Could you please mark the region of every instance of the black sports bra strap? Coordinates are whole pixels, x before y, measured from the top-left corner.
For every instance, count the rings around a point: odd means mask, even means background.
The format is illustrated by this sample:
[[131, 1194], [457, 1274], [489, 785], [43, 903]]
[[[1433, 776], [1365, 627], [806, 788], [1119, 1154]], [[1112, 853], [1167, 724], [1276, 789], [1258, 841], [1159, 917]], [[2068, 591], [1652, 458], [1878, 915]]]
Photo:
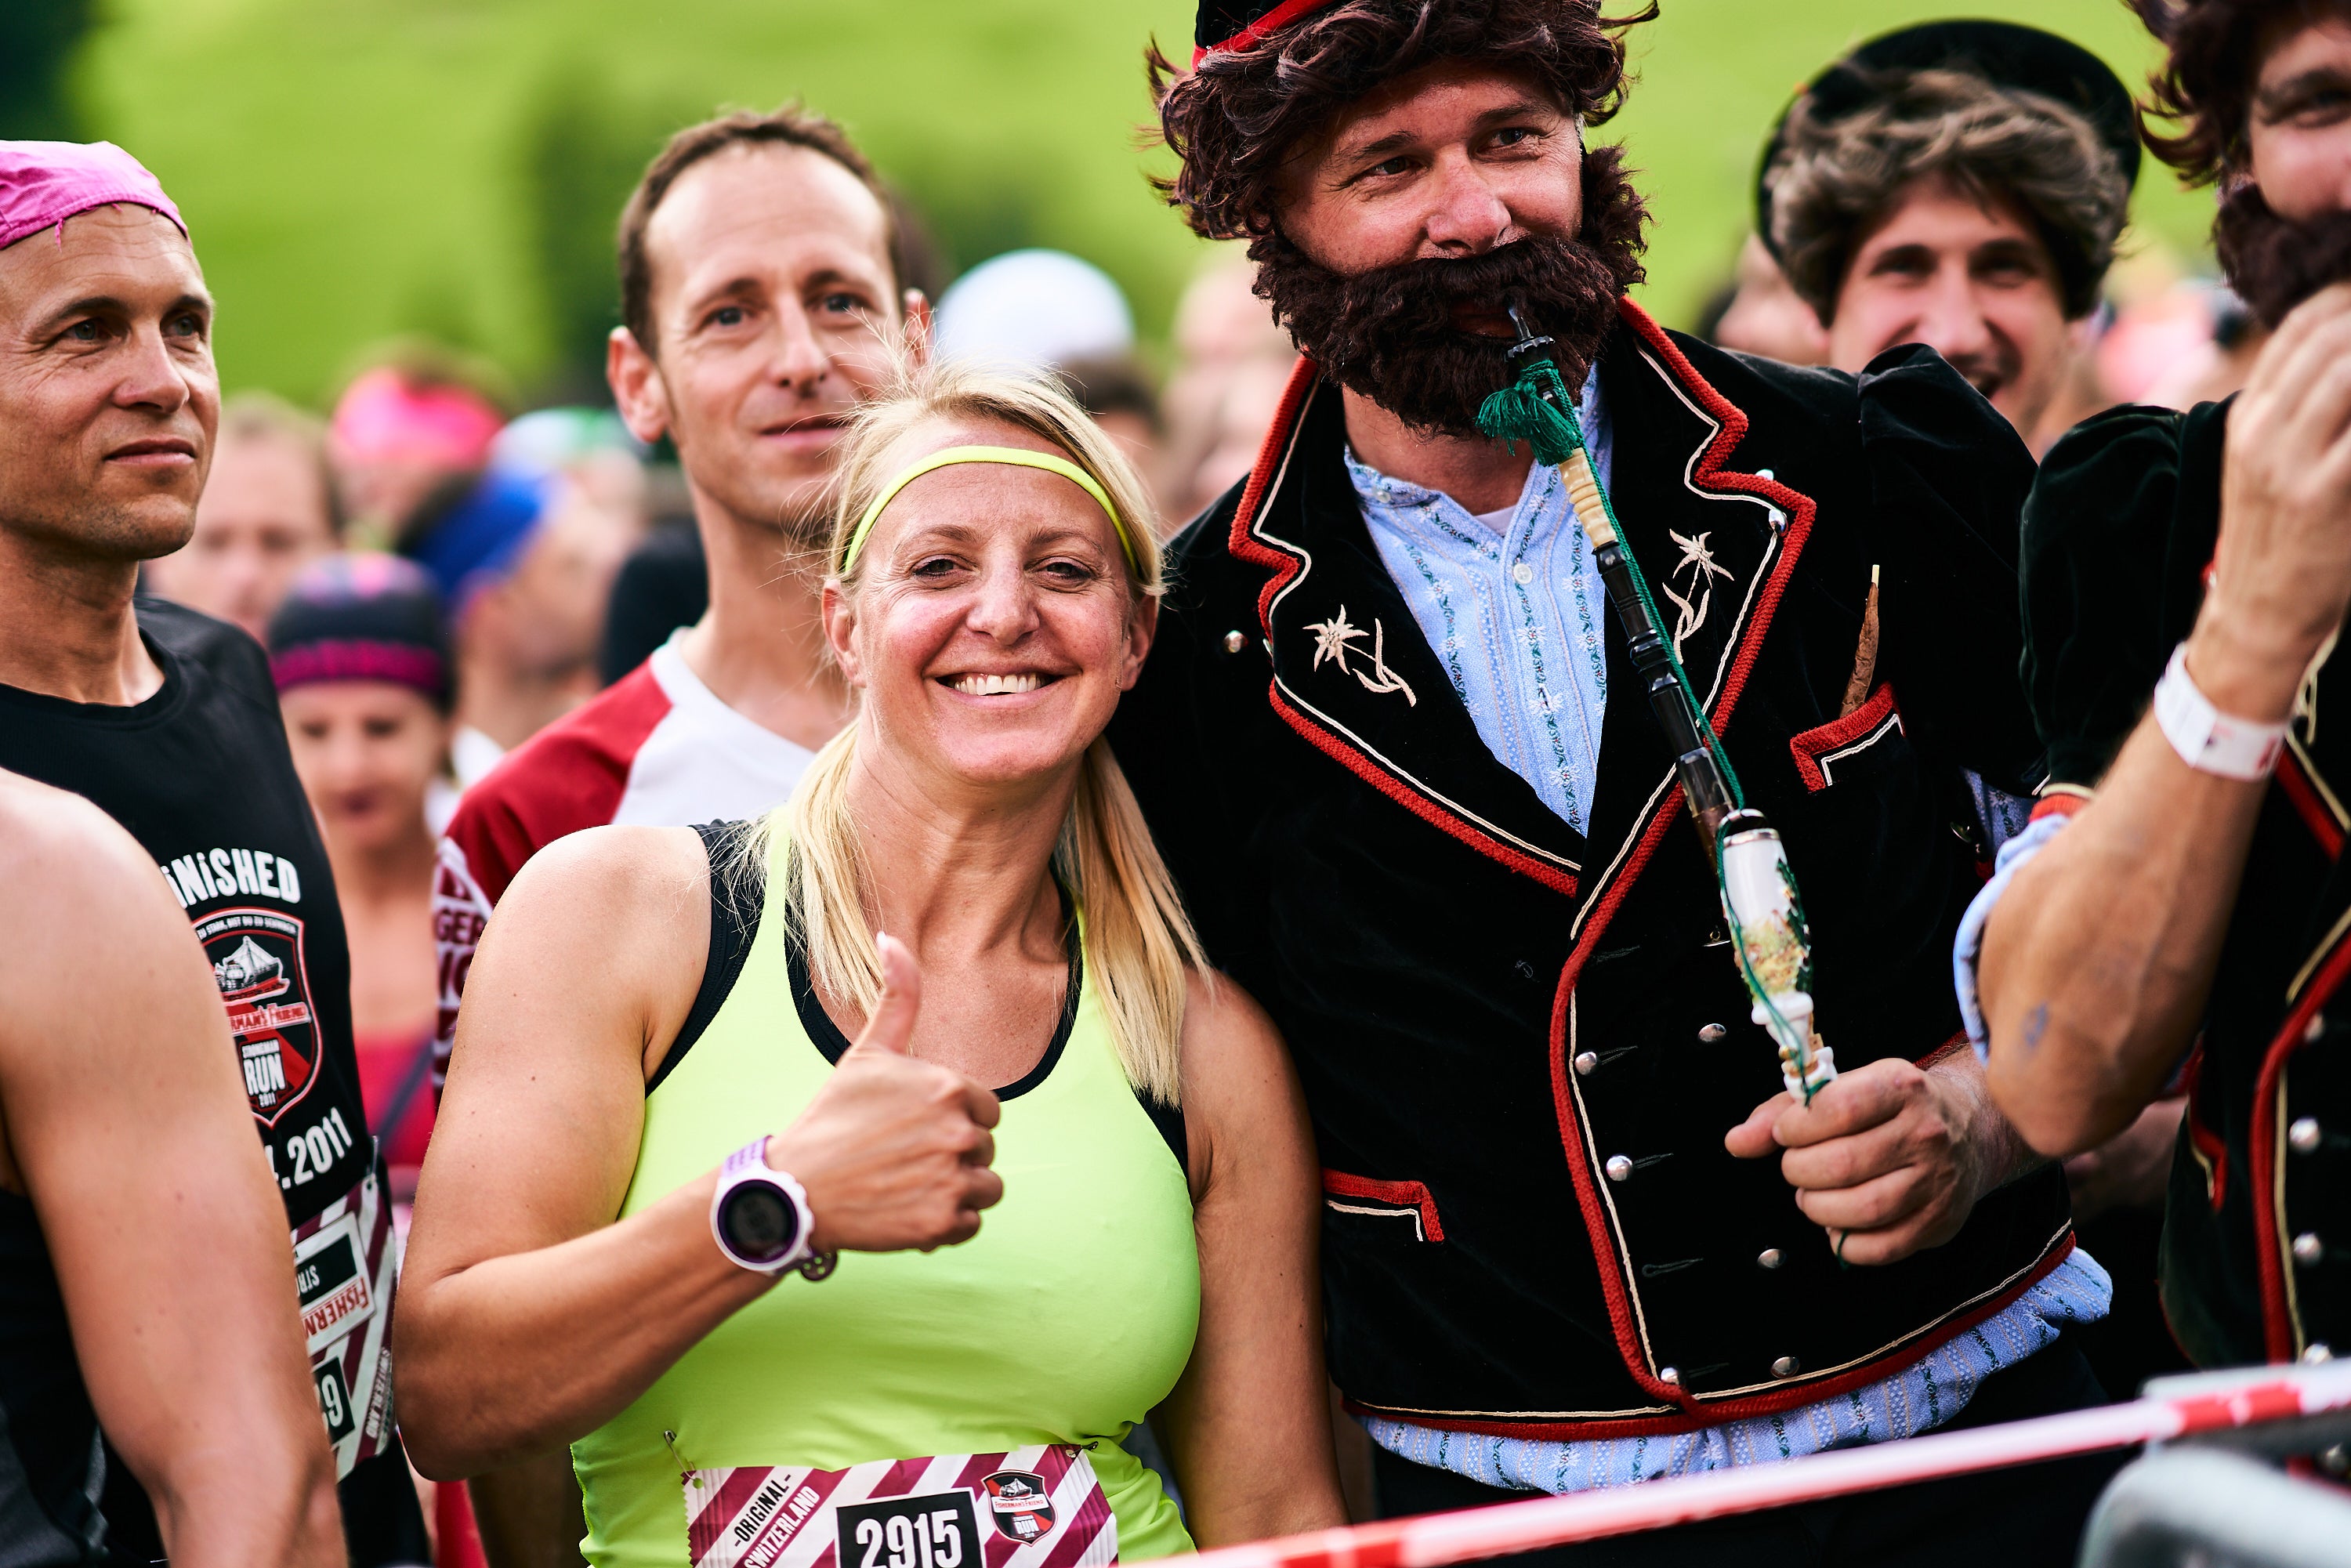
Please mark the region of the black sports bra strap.
[[710, 936], [705, 971], [690, 1011], [659, 1068], [646, 1083], [649, 1095], [681, 1062], [720, 1010], [739, 977], [758, 929], [764, 904], [765, 870], [743, 859], [744, 839], [757, 829], [756, 822], [733, 821], [695, 824], [709, 864]]

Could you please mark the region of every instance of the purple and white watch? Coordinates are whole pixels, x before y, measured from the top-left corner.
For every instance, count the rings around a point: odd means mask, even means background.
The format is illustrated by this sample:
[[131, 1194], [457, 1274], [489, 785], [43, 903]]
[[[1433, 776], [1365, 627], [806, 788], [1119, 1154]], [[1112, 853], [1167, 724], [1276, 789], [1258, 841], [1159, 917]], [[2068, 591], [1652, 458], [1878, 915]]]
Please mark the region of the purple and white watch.
[[825, 1279], [838, 1263], [836, 1251], [815, 1252], [810, 1243], [815, 1222], [804, 1187], [788, 1173], [768, 1169], [765, 1156], [768, 1138], [763, 1135], [730, 1155], [721, 1169], [711, 1208], [711, 1228], [719, 1249], [731, 1261], [747, 1270], [772, 1276], [794, 1269], [811, 1281]]

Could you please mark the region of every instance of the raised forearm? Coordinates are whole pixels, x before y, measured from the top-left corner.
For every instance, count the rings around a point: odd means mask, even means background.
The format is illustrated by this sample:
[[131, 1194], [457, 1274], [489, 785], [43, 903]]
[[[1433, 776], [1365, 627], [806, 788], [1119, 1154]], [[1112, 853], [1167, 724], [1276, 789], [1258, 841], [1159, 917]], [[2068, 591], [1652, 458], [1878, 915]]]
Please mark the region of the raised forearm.
[[2016, 877], [1989, 920], [1980, 984], [1991, 1044], [1990, 1084], [2000, 1106], [2034, 1149], [2065, 1155], [2095, 1146], [2127, 1125], [2157, 1091], [2192, 1040], [2207, 998], [2263, 787], [2193, 770], [2181, 762], [2150, 716], [2133, 733], [2094, 801]]
[[706, 1218], [716, 1175], [691, 1183], [635, 1215], [560, 1244], [492, 1259], [439, 1277], [403, 1281], [395, 1322], [397, 1397], [409, 1453], [422, 1472], [440, 1479], [470, 1475], [569, 1443], [622, 1409], [718, 1323], [773, 1286], [771, 1280], [733, 1265], [716, 1247]]

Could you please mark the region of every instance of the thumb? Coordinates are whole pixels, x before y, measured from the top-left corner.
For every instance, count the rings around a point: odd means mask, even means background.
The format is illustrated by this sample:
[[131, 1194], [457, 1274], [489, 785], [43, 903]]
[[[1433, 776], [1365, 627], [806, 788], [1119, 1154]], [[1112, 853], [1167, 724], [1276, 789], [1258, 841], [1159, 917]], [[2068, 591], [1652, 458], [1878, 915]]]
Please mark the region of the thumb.
[[1792, 1103], [1792, 1096], [1784, 1092], [1760, 1104], [1743, 1123], [1730, 1130], [1725, 1136], [1726, 1149], [1735, 1156], [1743, 1159], [1760, 1158], [1777, 1152], [1779, 1146], [1772, 1132], [1778, 1118]]
[[884, 933], [876, 936], [883, 979], [883, 990], [855, 1045], [906, 1053], [920, 1004], [921, 978], [919, 967], [910, 950], [901, 942]]

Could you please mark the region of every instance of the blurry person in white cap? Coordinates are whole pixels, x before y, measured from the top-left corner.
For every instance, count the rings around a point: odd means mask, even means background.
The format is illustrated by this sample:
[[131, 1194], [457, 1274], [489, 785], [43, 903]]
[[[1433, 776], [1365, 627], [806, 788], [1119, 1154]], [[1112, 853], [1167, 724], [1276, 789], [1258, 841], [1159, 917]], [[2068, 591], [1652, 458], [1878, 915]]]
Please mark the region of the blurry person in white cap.
[[1132, 353], [1135, 340], [1132, 312], [1119, 286], [1101, 268], [1067, 253], [1046, 249], [1022, 249], [1000, 255], [970, 269], [943, 294], [937, 309], [933, 345], [940, 358], [969, 360], [1003, 369], [1062, 368], [1080, 361], [1118, 359]]

